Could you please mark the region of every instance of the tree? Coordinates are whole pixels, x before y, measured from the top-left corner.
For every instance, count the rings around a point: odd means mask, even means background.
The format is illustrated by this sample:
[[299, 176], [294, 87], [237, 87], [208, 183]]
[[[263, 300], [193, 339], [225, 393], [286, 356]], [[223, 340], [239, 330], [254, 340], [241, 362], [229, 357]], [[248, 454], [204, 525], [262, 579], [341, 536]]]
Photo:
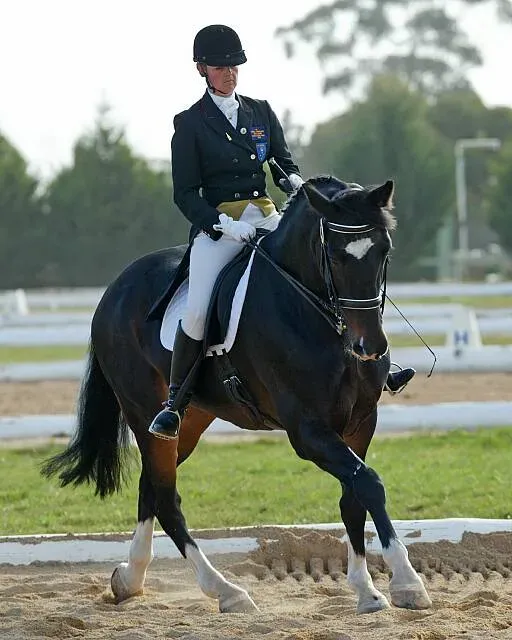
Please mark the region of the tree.
[[135, 155], [129, 147], [123, 130], [111, 124], [108, 117], [108, 108], [101, 108], [93, 132], [80, 138], [74, 148], [72, 166], [61, 171], [48, 186], [45, 202], [48, 213], [46, 231], [47, 244], [45, 266], [40, 278], [48, 284], [87, 285], [102, 285], [111, 279], [126, 265], [137, 257], [152, 250], [187, 241], [188, 224], [172, 202], [170, 167], [151, 167], [148, 161]]
[[37, 242], [37, 226], [41, 211], [37, 195], [38, 181], [29, 174], [26, 163], [22, 156], [4, 136], [0, 134], [0, 288], [13, 288], [25, 286], [27, 274], [31, 274], [38, 259]]
[[427, 121], [428, 103], [420, 93], [413, 91], [395, 77], [387, 75], [377, 77], [372, 83], [366, 100], [355, 105], [344, 114], [318, 126], [305, 153], [303, 166], [308, 174], [313, 174], [330, 172], [344, 180], [367, 185], [382, 182], [389, 177], [396, 180], [396, 210], [398, 226], [394, 241], [395, 247], [389, 275], [394, 279], [413, 279], [420, 275], [421, 258], [434, 253], [436, 234], [453, 206], [454, 193], [452, 149]]
[[469, 70], [483, 63], [480, 53], [460, 27], [460, 15], [478, 5], [492, 5], [501, 21], [512, 21], [512, 0], [454, 0], [450, 3], [438, 0], [336, 0], [318, 7], [290, 25], [278, 28], [276, 34], [283, 40], [287, 56], [294, 56], [297, 41], [304, 41], [314, 48], [317, 58], [326, 68], [323, 89], [325, 93], [336, 90], [346, 92], [363, 89], [375, 73], [392, 72], [413, 87], [428, 94], [436, 94], [447, 89], [468, 87], [467, 74]]

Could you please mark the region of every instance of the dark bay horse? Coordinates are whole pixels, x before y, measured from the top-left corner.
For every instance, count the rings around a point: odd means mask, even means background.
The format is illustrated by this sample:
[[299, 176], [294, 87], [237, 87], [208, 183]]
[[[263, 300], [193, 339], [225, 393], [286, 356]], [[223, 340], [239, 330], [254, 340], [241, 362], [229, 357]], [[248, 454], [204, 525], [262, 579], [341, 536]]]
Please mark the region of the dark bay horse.
[[[390, 606], [385, 596], [375, 588], [366, 566], [364, 528], [367, 511], [372, 516], [392, 576], [389, 586], [392, 604], [417, 610], [432, 605], [421, 580], [409, 562], [406, 548], [398, 539], [385, 507], [385, 490], [378, 474], [363, 462], [377, 423], [377, 406], [390, 366], [387, 340], [382, 328], [381, 294], [395, 221], [390, 212], [394, 186], [391, 180], [373, 190], [346, 184], [331, 177], [309, 179], [287, 202], [279, 227], [259, 242], [264, 254], [256, 252], [236, 339], [229, 358], [261, 412], [276, 427], [284, 430], [297, 454], [337, 478], [343, 487], [339, 510], [349, 538], [347, 580], [358, 596], [358, 612], [372, 612]], [[203, 593], [219, 601], [220, 611], [239, 612], [257, 608], [246, 591], [226, 580], [209, 562], [188, 532], [177, 489], [177, 467], [192, 453], [201, 435], [217, 416], [244, 428], [255, 428], [246, 411], [227, 396], [217, 358], [204, 359], [191, 403], [176, 441], [157, 439], [148, 432], [148, 426], [166, 398], [171, 354], [160, 345], [159, 322], [146, 322], [148, 311], [171, 280], [184, 253], [184, 247], [161, 250], [136, 260], [109, 286], [94, 313], [88, 367], [80, 393], [77, 429], [66, 451], [47, 462], [43, 471], [47, 476], [58, 472], [62, 485], [94, 482], [101, 498], [120, 488], [128, 427], [132, 430], [141, 454], [142, 469], [139, 484], [138, 521], [127, 560], [114, 570], [110, 585], [119, 602], [141, 591], [152, 555], [154, 517], [192, 566]]]

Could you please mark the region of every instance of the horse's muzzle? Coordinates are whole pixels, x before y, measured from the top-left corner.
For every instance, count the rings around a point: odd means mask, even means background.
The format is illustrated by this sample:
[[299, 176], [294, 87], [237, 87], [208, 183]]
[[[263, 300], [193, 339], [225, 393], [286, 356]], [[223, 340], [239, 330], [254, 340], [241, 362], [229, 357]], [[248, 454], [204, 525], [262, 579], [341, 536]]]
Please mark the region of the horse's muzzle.
[[361, 361], [379, 361], [383, 356], [387, 354], [389, 347], [385, 338], [380, 346], [377, 347], [367, 344], [362, 337], [357, 342], [352, 345], [352, 354]]

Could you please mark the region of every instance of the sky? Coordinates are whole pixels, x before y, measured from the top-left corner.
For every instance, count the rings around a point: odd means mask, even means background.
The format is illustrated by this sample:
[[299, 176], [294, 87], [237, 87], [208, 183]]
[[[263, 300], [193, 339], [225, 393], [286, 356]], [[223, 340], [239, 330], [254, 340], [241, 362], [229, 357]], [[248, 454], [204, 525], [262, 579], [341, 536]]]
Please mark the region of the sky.
[[[0, 0], [0, 130], [25, 157], [31, 170], [42, 177], [49, 177], [71, 161], [72, 145], [79, 136], [92, 128], [98, 106], [104, 100], [112, 106], [112, 120], [125, 127], [128, 140], [136, 152], [155, 160], [169, 158], [173, 116], [196, 101], [204, 91], [204, 82], [197, 73], [192, 58], [192, 44], [195, 33], [206, 24], [223, 23], [232, 26], [240, 34], [249, 62], [240, 68], [238, 91], [251, 97], [267, 99], [280, 117], [288, 107], [292, 111], [294, 120], [311, 131], [314, 125], [343, 110], [344, 104], [339, 96], [324, 97], [321, 93], [321, 71], [311, 51], [303, 46], [299, 58], [286, 59], [281, 41], [274, 36], [275, 28], [291, 23], [319, 4], [317, 0], [260, 0], [254, 3], [236, 0]], [[512, 26], [498, 24], [489, 6], [470, 11], [464, 22], [473, 41], [480, 47], [484, 57], [484, 66], [471, 74], [470, 78], [487, 105], [512, 105], [512, 85], [509, 65], [512, 58]]]

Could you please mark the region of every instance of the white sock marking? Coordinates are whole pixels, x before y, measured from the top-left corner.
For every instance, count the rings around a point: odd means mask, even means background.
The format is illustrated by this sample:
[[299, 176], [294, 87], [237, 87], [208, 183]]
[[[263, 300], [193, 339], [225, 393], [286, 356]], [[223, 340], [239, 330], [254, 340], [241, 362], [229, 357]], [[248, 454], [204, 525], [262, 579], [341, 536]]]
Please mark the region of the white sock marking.
[[138, 523], [130, 546], [128, 563], [122, 562], [117, 569], [119, 573], [118, 578], [126, 594], [133, 594], [141, 590], [144, 585], [147, 569], [154, 556], [153, 551], [153, 540], [154, 518], [150, 518], [142, 522]]
[[191, 545], [185, 545], [186, 558], [190, 561], [199, 584], [204, 593], [211, 598], [219, 598], [222, 585], [226, 581], [222, 574], [214, 568], [201, 550]]
[[359, 596], [363, 595], [374, 590], [372, 579], [367, 568], [366, 557], [356, 555], [351, 544], [350, 539], [347, 542], [348, 557], [347, 578], [349, 585], [356, 593]]
[[375, 588], [368, 570], [365, 556], [356, 555], [351, 543], [348, 539], [347, 544], [348, 555], [347, 580], [350, 587], [356, 594], [358, 599], [357, 613], [364, 613], [388, 607], [389, 605], [384, 595]]
[[402, 586], [402, 588], [409, 588], [415, 586], [419, 583], [421, 584], [421, 580], [409, 561], [407, 549], [403, 543], [397, 539], [393, 539], [388, 548], [382, 551], [384, 560], [391, 570], [393, 578], [393, 582]]
[[258, 609], [246, 591], [240, 587], [226, 580], [222, 574], [214, 568], [201, 550], [193, 545], [187, 544], [185, 547], [186, 558], [190, 561], [200, 587], [207, 596], [219, 600], [219, 604], [221, 611], [237, 611]]

